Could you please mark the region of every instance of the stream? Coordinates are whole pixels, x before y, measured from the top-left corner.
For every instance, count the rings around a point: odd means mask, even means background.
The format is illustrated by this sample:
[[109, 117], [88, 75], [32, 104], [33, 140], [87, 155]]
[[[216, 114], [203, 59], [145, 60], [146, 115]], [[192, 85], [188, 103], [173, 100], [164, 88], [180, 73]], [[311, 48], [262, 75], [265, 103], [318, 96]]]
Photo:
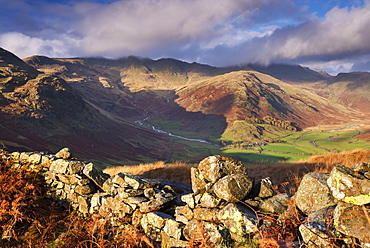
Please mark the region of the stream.
[[135, 121], [136, 124], [140, 124], [139, 125], [148, 127], [155, 131], [159, 133], [165, 134], [169, 136], [178, 138], [189, 141], [196, 142], [205, 143], [220, 147], [221, 147], [220, 145], [204, 140], [200, 139], [196, 139], [188, 138], [178, 135], [173, 134], [173, 133], [162, 130], [152, 125], [146, 123], [144, 123], [150, 119], [150, 116], [147, 116], [147, 117], [141, 120], [139, 120]]

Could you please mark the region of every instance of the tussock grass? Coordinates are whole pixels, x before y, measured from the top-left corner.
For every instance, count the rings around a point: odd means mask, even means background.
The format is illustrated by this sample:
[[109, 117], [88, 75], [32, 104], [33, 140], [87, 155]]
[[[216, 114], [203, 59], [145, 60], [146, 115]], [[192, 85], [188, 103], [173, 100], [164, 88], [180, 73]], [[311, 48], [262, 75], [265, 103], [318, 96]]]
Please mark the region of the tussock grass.
[[190, 176], [190, 168], [196, 165], [186, 163], [184, 162], [176, 161], [172, 163], [167, 164], [161, 161], [160, 162], [143, 164], [131, 166], [126, 166], [110, 167], [103, 170], [106, 173], [110, 175], [114, 175], [121, 172], [130, 173], [136, 175], [141, 175], [151, 179], [163, 179], [175, 181], [183, 183], [190, 184], [191, 183]]

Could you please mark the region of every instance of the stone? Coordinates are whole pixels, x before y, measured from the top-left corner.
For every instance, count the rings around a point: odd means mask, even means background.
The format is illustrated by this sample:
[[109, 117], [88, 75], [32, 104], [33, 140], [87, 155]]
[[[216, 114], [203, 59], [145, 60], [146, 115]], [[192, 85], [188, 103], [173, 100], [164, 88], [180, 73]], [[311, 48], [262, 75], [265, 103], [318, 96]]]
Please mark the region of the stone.
[[87, 195], [93, 193], [95, 193], [95, 190], [94, 185], [90, 184], [82, 186], [81, 185], [77, 185], [74, 190], [74, 191], [80, 195]]
[[184, 227], [183, 232], [184, 235], [187, 240], [195, 239], [196, 240], [201, 240], [204, 247], [223, 247], [223, 245], [226, 245], [226, 241], [223, 236], [223, 230], [220, 230], [219, 226], [218, 226], [214, 223], [203, 221], [192, 220]]
[[370, 180], [364, 176], [360, 173], [353, 170], [342, 165], [338, 165], [333, 168], [327, 181], [329, 187], [333, 196], [337, 199], [342, 201], [356, 205], [364, 205], [370, 203]]
[[129, 197], [142, 196], [144, 194], [144, 190], [140, 189], [133, 189], [121, 188], [117, 188], [116, 191], [117, 195], [121, 198], [124, 199]]
[[33, 153], [23, 152], [21, 154], [20, 152], [19, 161], [21, 164], [27, 164], [28, 162], [28, 161], [30, 154], [31, 154]]
[[320, 248], [335, 247], [333, 236], [328, 235], [326, 232], [326, 228], [320, 225], [315, 225], [315, 223], [304, 223], [299, 226], [299, 230], [307, 248]]
[[72, 155], [69, 149], [70, 148], [64, 148], [62, 149], [55, 154], [55, 157], [61, 159], [67, 160], [72, 158]]
[[124, 198], [124, 202], [130, 205], [138, 205], [144, 202], [150, 201], [149, 200], [149, 199], [145, 197], [135, 196], [131, 196], [133, 197]]
[[66, 173], [69, 163], [68, 161], [61, 159], [57, 159], [51, 163], [51, 165], [49, 169], [52, 172], [62, 174], [66, 174]]
[[172, 219], [168, 218], [165, 222], [165, 224], [163, 230], [166, 234], [173, 238], [174, 238], [178, 240], [181, 238], [182, 234], [182, 230], [184, 226], [184, 224], [176, 221]]
[[301, 182], [294, 197], [295, 204], [303, 213], [307, 215], [312, 212], [320, 209], [335, 205], [336, 203], [334, 198], [331, 194], [331, 192], [328, 186], [327, 181], [329, 177], [328, 173], [311, 172], [307, 174], [303, 177]]
[[71, 175], [75, 174], [79, 174], [82, 173], [83, 169], [85, 166], [85, 164], [83, 162], [79, 161], [69, 161], [66, 174]]
[[161, 248], [185, 248], [189, 247], [189, 243], [186, 241], [181, 240], [173, 238], [174, 237], [169, 236], [166, 232], [162, 231], [161, 236], [162, 237]]
[[228, 175], [222, 178], [216, 182], [213, 186], [214, 193], [215, 193], [217, 197], [224, 200], [228, 202], [236, 202], [242, 200], [248, 195], [252, 188], [253, 184], [253, 179], [247, 175], [243, 174], [235, 174], [231, 175]]
[[256, 197], [262, 198], [266, 198], [271, 197], [274, 195], [274, 191], [272, 182], [271, 182], [270, 178], [264, 178], [257, 184], [253, 186], [251, 194], [252, 195]]
[[170, 198], [165, 198], [153, 199], [149, 201], [145, 202], [144, 201], [141, 205], [140, 203], [140, 210], [142, 213], [146, 213], [150, 212], [157, 211], [163, 208], [172, 201], [176, 199], [176, 197], [172, 197]]
[[191, 167], [193, 168], [190, 168], [191, 175], [192, 189], [194, 193], [194, 194], [205, 193], [207, 184], [204, 180], [203, 176], [202, 176], [197, 168]]
[[177, 218], [179, 216], [183, 216], [188, 220], [190, 220], [194, 218], [194, 214], [192, 209], [187, 205], [183, 206], [177, 206], [175, 210], [175, 217]]
[[187, 204], [187, 206], [188, 206], [193, 209], [194, 207], [195, 209], [195, 203], [194, 194], [190, 193], [191, 194], [188, 194], [181, 196], [181, 200]]
[[87, 196], [79, 196], [78, 199], [78, 206], [79, 206], [78, 208], [81, 213], [85, 214], [89, 213], [90, 203], [89, 205], [91, 197]]
[[216, 197], [212, 194], [206, 192], [206, 193], [203, 194], [200, 200], [200, 206], [207, 208], [214, 208], [220, 205], [221, 200], [220, 199]]
[[210, 156], [202, 160], [199, 164], [198, 169], [199, 173], [203, 176], [203, 178], [210, 182], [214, 183], [219, 179], [227, 175], [236, 174], [246, 174], [247, 170], [243, 163], [237, 160], [231, 158], [218, 155]]
[[281, 214], [285, 212], [291, 202], [291, 198], [286, 194], [280, 194], [266, 199], [261, 202], [259, 206], [259, 209], [264, 212], [272, 213], [277, 214]]
[[220, 210], [217, 215], [218, 220], [223, 223], [223, 224], [229, 231], [233, 233], [241, 236], [257, 232], [258, 231], [257, 224], [258, 220], [255, 212], [248, 207], [239, 203], [230, 203]]
[[83, 170], [83, 174], [85, 175], [96, 184], [99, 188], [103, 189], [103, 185], [106, 180], [111, 177], [108, 174], [104, 173], [101, 171], [96, 170], [93, 165], [93, 163], [89, 163], [87, 164], [86, 164]]
[[153, 238], [157, 241], [161, 241], [161, 237], [160, 234], [165, 224], [167, 219], [171, 219], [173, 218], [169, 215], [161, 212], [149, 212], [151, 213], [144, 214], [142, 218], [141, 219], [140, 223], [145, 233], [152, 238]]
[[160, 184], [158, 181], [145, 178], [145, 177], [134, 175], [127, 173], [121, 173], [119, 174], [124, 174], [124, 178], [125, 182], [135, 189], [142, 189], [158, 187]]
[[334, 226], [336, 230], [345, 235], [349, 236], [354, 237], [365, 243], [370, 243], [370, 219], [367, 217], [370, 216], [370, 209], [365, 207], [348, 204], [340, 204], [335, 208], [334, 213]]
[[198, 220], [207, 221], [216, 221], [217, 219], [217, 215], [219, 211], [219, 209], [213, 208], [206, 208], [196, 207], [193, 211], [194, 215], [194, 219]]
[[34, 153], [30, 155], [28, 159], [28, 162], [36, 165], [41, 163], [41, 155], [37, 153]]

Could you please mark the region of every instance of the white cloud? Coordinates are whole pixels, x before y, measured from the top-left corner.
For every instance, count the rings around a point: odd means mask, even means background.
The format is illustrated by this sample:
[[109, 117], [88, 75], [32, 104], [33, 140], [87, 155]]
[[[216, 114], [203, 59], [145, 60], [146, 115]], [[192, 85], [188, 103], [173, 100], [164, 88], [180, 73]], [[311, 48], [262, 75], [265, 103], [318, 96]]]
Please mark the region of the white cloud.
[[13, 52], [18, 56], [22, 58], [28, 57], [34, 55], [43, 55], [51, 57], [67, 57], [74, 56], [73, 52], [75, 48], [79, 47], [79, 42], [78, 40], [63, 34], [56, 38], [50, 39], [44, 39], [35, 37], [31, 37], [17, 32], [7, 32], [9, 33], [0, 34], [0, 47], [8, 50]]
[[355, 8], [343, 8], [341, 9], [336, 7], [329, 11], [323, 19], [314, 18], [297, 26], [287, 26], [276, 30], [270, 35], [260, 38], [256, 38], [247, 42], [240, 46], [231, 48], [239, 51], [240, 56], [235, 53], [224, 62], [244, 63], [249, 62], [267, 64], [273, 62], [289, 61], [303, 63], [307, 63], [317, 61], [338, 61], [345, 59], [348, 66], [348, 58], [356, 59], [357, 56], [370, 53], [370, 3], [366, 3], [363, 7]]
[[[272, 12], [271, 8], [279, 8], [290, 1], [286, 0], [282, 1], [266, 0], [261, 1], [249, 0], [142, 0], [126, 0], [103, 6], [87, 4], [77, 6], [81, 13], [88, 14], [76, 29], [83, 37], [82, 46], [86, 53], [101, 55], [117, 56], [117, 54], [149, 54], [166, 55], [168, 47], [176, 47], [180, 50], [188, 46], [208, 48], [210, 46], [221, 43], [229, 45], [233, 45], [251, 38], [251, 31], [244, 31], [249, 28], [263, 16], [263, 8], [268, 9]], [[244, 33], [242, 38], [233, 36], [239, 33]], [[263, 17], [264, 21], [268, 17]]]

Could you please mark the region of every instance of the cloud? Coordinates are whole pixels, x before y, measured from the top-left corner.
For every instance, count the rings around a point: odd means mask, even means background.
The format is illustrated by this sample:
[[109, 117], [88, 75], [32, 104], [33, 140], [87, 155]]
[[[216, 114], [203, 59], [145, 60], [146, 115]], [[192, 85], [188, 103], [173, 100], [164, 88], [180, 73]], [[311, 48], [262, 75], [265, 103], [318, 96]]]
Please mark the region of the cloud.
[[323, 19], [315, 17], [298, 25], [292, 26], [286, 26], [275, 30], [272, 34], [261, 37], [257, 37], [237, 46], [231, 47], [224, 46], [218, 47], [211, 53], [208, 54], [208, 61], [216, 61], [220, 59], [216, 54], [227, 55], [223, 57], [223, 64], [254, 63], [268, 64], [272, 62], [280, 62], [303, 63], [307, 64], [317, 62], [333, 62], [349, 64], [354, 61], [360, 56], [370, 53], [370, 34], [369, 30], [370, 24], [370, 3], [368, 2], [363, 7], [353, 8], [341, 8], [335, 7], [328, 12]]
[[[241, 31], [252, 27], [255, 23], [264, 22], [290, 11], [294, 13], [292, 4], [287, 0], [281, 1], [265, 0], [260, 1], [248, 0], [146, 0], [139, 1], [135, 0], [117, 1], [111, 5], [81, 4], [76, 7], [82, 10], [81, 14], [88, 14], [76, 29], [83, 37], [82, 44], [85, 53], [113, 56], [120, 54], [130, 54], [160, 56], [172, 55], [169, 48], [177, 47], [179, 51], [186, 50], [190, 47], [196, 47], [204, 49], [212, 48], [219, 43], [233, 44], [242, 42], [244, 38], [251, 38], [250, 33]], [[234, 36], [239, 32], [243, 37]], [[270, 12], [270, 15], [265, 15], [266, 11]], [[273, 11], [278, 9], [282, 11]]]
[[63, 34], [53, 39], [44, 39], [33, 37], [28, 36], [20, 33], [14, 32], [8, 32], [0, 35], [0, 44], [3, 48], [16, 53], [18, 57], [24, 58], [33, 55], [43, 55], [51, 57], [72, 57], [78, 53], [75, 49], [79, 47], [79, 41], [73, 38]]

